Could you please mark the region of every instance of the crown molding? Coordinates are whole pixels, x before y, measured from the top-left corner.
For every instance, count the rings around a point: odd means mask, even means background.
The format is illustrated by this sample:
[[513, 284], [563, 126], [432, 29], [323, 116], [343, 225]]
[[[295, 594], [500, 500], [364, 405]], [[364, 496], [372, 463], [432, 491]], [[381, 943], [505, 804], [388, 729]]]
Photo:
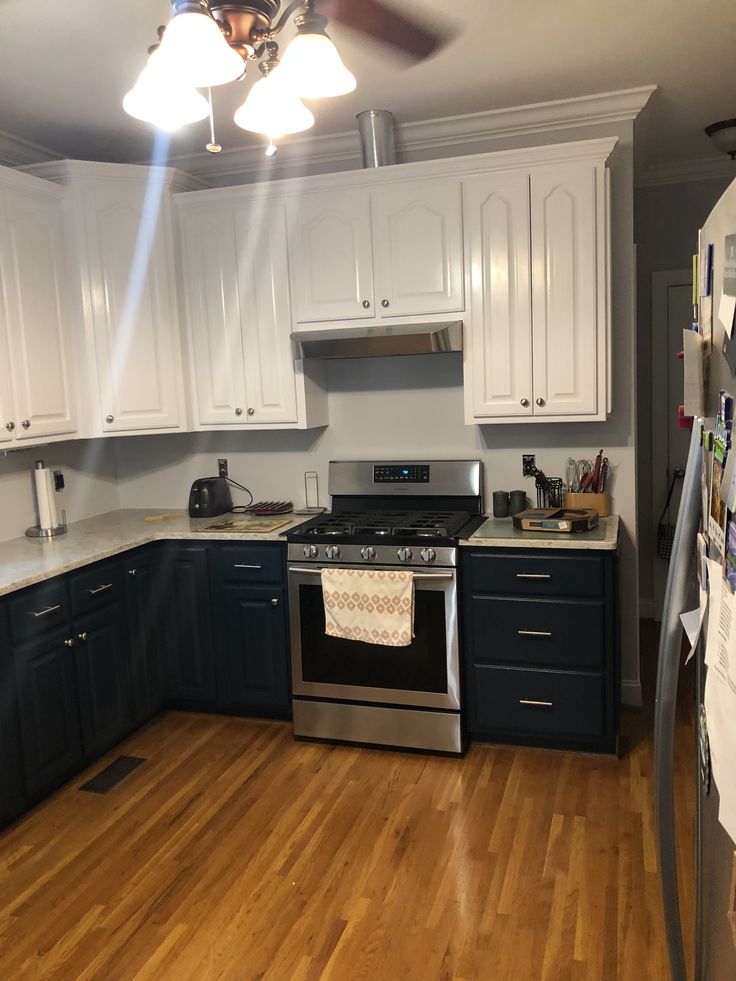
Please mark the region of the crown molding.
[[196, 177], [171, 167], [163, 167], [135, 164], [125, 164], [67, 159], [57, 159], [22, 167], [23, 171], [29, 174], [62, 184], [77, 179], [89, 180], [96, 179], [105, 181], [132, 182], [139, 184], [150, 179], [151, 174], [156, 173], [160, 175], [162, 183], [169, 185], [173, 191], [191, 191], [201, 189], [210, 185]]
[[658, 165], [646, 165], [636, 174], [635, 187], [640, 188], [652, 187], [662, 185], [701, 181], [712, 179], [736, 179], [736, 162], [724, 157], [708, 156]]
[[[483, 150], [491, 150], [493, 143], [524, 136], [634, 120], [656, 89], [655, 85], [631, 89], [407, 123], [396, 125], [395, 134], [398, 158], [403, 162], [411, 161], [414, 155], [431, 150], [435, 153], [450, 151], [448, 155], [474, 152], [473, 147], [483, 143]], [[257, 182], [325, 172], [357, 169], [362, 166], [358, 130], [319, 136], [292, 138], [281, 147], [277, 156], [266, 159], [262, 144], [226, 149], [216, 156], [204, 152], [170, 157], [168, 163], [214, 185]]]
[[59, 154], [47, 147], [13, 135], [5, 131], [0, 130], [0, 165], [11, 167], [18, 167], [59, 158]]

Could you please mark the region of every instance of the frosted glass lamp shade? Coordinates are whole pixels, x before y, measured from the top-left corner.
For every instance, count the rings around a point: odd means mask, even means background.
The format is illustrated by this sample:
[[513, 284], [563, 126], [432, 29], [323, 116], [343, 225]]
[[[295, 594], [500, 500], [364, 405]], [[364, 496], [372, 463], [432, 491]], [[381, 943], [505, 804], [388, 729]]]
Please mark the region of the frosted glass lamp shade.
[[327, 35], [320, 33], [299, 33], [293, 39], [284, 52], [279, 69], [289, 81], [301, 98], [310, 99], [328, 98], [349, 93], [356, 88], [356, 79], [343, 63], [333, 43]]
[[167, 71], [184, 83], [194, 88], [210, 87], [228, 83], [243, 75], [245, 67], [242, 57], [228, 44], [215, 20], [205, 13], [185, 12], [174, 16], [166, 28], [159, 49], [162, 63]]
[[123, 99], [123, 109], [133, 117], [153, 124], [158, 128], [168, 132], [175, 130], [186, 124], [199, 121], [207, 117], [209, 113], [209, 105], [206, 99], [195, 89], [182, 84], [161, 69], [160, 53], [155, 51], [133, 87]]
[[234, 121], [239, 127], [275, 139], [285, 135], [304, 131], [314, 125], [314, 116], [289, 85], [285, 84], [279, 67], [266, 77], [256, 82], [249, 92], [245, 101], [234, 114]]

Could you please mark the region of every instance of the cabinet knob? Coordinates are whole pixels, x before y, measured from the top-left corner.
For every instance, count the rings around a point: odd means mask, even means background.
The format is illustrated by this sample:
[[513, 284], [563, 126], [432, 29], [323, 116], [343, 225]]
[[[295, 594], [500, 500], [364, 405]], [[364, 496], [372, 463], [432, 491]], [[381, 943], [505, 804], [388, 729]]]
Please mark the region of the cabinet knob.
[[522, 398], [520, 401], [521, 406], [526, 407], [528, 407], [530, 403], [528, 398]]
[[134, 577], [136, 574], [136, 569], [134, 568], [132, 568], [128, 570], [128, 575], [132, 577]]
[[370, 306], [370, 301], [366, 299], [365, 298], [362, 302], [362, 307], [367, 310]]
[[81, 641], [86, 641], [87, 639], [87, 633], [88, 632], [84, 631], [80, 633], [79, 632], [78, 639]]
[[390, 305], [390, 301], [388, 299], [384, 298], [381, 302], [381, 307], [386, 308]]
[[24, 420], [23, 420], [21, 424], [24, 429], [27, 430], [29, 429], [31, 425], [31, 421], [28, 419]]
[[242, 415], [243, 411], [242, 408], [238, 407], [236, 408], [235, 409], [235, 415], [238, 416]]
[[7, 423], [5, 428], [10, 432], [13, 432], [15, 429], [15, 422], [11, 421]]
[[73, 638], [69, 638], [64, 640], [64, 645], [68, 648], [72, 648], [75, 646], [75, 642]]
[[541, 407], [545, 405], [545, 399], [539, 396], [536, 400], [536, 404]]
[[108, 424], [110, 424], [114, 422], [114, 415], [110, 414], [106, 415], [105, 420]]
[[251, 407], [250, 406], [247, 410], [247, 414], [250, 416], [253, 416], [255, 412], [255, 410]]
[[279, 604], [279, 599], [277, 598], [272, 598], [271, 601], [271, 605], [276, 608]]

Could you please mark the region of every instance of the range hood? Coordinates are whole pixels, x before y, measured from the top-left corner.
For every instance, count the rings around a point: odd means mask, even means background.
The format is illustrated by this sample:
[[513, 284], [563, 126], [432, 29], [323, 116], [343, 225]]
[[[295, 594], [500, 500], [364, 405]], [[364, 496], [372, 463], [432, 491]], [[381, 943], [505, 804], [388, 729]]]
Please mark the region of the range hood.
[[423, 354], [462, 351], [462, 321], [422, 325], [410, 324], [359, 326], [321, 330], [301, 329], [293, 332], [290, 337], [300, 346], [300, 356], [305, 359], [311, 358], [328, 359]]

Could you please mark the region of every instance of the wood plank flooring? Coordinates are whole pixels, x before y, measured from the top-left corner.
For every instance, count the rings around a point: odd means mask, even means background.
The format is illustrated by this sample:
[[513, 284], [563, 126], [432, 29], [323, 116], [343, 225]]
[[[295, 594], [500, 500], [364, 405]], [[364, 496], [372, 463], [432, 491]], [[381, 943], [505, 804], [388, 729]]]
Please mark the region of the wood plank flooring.
[[[4, 979], [104, 979], [108, 981], [211, 979], [317, 981], [396, 979], [649, 981], [668, 977], [660, 904], [652, 802], [651, 712], [624, 713], [627, 748], [619, 759], [474, 744], [464, 760], [294, 742], [285, 724], [171, 712], [163, 715], [0, 836], [0, 977]], [[77, 787], [122, 751], [149, 760], [107, 796], [78, 792]], [[693, 811], [692, 744], [685, 711], [678, 742], [678, 791], [683, 802], [679, 832], [687, 850]], [[683, 907], [692, 915], [692, 885], [683, 877]]]

